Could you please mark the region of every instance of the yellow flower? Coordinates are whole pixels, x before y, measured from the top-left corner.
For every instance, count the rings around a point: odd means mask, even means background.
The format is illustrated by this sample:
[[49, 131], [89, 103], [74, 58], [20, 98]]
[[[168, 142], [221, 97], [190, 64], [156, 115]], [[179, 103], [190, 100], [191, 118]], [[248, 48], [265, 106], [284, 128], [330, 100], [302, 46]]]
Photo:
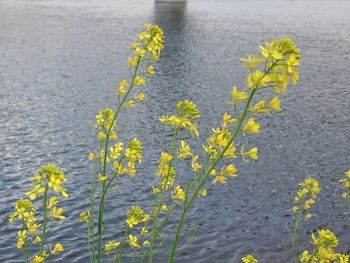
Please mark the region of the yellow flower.
[[258, 263], [258, 260], [251, 255], [247, 255], [247, 256], [242, 258], [242, 262], [245, 263]]
[[248, 88], [252, 88], [254, 89], [260, 87], [266, 87], [267, 85], [271, 80], [270, 76], [258, 70], [253, 73], [249, 74], [247, 77], [247, 83]]
[[44, 260], [48, 257], [47, 256], [44, 252], [44, 255], [35, 255], [32, 260], [32, 263], [42, 263], [46, 261]]
[[280, 102], [278, 97], [277, 96], [273, 98], [266, 106], [266, 108], [272, 109], [276, 111], [280, 111], [282, 110], [280, 106]]
[[57, 198], [54, 196], [50, 198], [48, 204], [48, 208], [51, 208], [57, 206], [58, 202]]
[[34, 240], [32, 241], [34, 244], [38, 244], [42, 242], [42, 240], [40, 236], [36, 236]]
[[252, 56], [247, 56], [247, 58], [243, 58], [239, 59], [243, 62], [244, 62], [244, 68], [251, 70], [255, 68], [256, 68], [257, 64], [262, 62], [265, 60], [261, 58], [257, 58]]
[[181, 186], [177, 185], [171, 193], [171, 196], [174, 201], [184, 201], [185, 199], [185, 193], [181, 187]]
[[246, 160], [245, 157], [248, 157], [254, 160], [257, 160], [258, 158], [258, 149], [256, 147], [252, 148], [247, 152], [243, 152], [244, 148], [244, 145], [241, 150], [241, 155], [244, 160]]
[[35, 235], [36, 234], [38, 230], [41, 225], [41, 224], [32, 223], [28, 223], [27, 226], [29, 232], [33, 235]]
[[147, 222], [149, 219], [149, 215], [142, 209], [140, 207], [134, 206], [127, 212], [127, 217], [126, 222], [129, 228], [131, 228], [136, 225]]
[[143, 243], [143, 246], [149, 246], [150, 244], [149, 240], [145, 240]]
[[252, 110], [252, 112], [257, 113], [268, 113], [268, 109], [265, 105], [265, 100], [261, 100], [257, 102], [254, 106]]
[[142, 227], [141, 232], [141, 236], [143, 236], [149, 232], [145, 227]]
[[126, 80], [122, 80], [119, 85], [118, 89], [117, 90], [118, 95], [124, 94], [126, 91], [126, 87], [128, 86], [128, 82]]
[[245, 125], [243, 129], [243, 132], [245, 135], [249, 133], [255, 134], [259, 134], [260, 130], [260, 124], [256, 122], [254, 118], [250, 118]]
[[144, 93], [139, 93], [135, 95], [134, 99], [137, 101], [143, 101], [145, 97]]
[[207, 195], [207, 190], [205, 189], [202, 190], [198, 192], [198, 197], [206, 197]]
[[237, 171], [236, 167], [232, 164], [228, 165], [224, 165], [221, 170], [218, 174], [214, 173], [211, 175], [215, 176], [215, 178], [213, 182], [215, 185], [215, 183], [226, 184], [227, 180], [226, 176], [227, 177], [236, 177], [237, 175]]
[[133, 100], [129, 100], [129, 102], [128, 100], [125, 107], [131, 109], [133, 109], [135, 106], [135, 104]]
[[89, 224], [91, 218], [90, 213], [90, 211], [83, 211], [80, 213], [79, 222], [84, 222], [85, 224]]
[[51, 210], [51, 216], [53, 219], [57, 219], [60, 220], [65, 219], [65, 216], [62, 215], [63, 209], [61, 208], [53, 207]]
[[222, 124], [223, 127], [229, 127], [233, 125], [233, 124], [237, 122], [237, 119], [231, 118], [233, 117], [229, 114], [225, 112], [223, 117]]
[[197, 171], [202, 167], [200, 163], [198, 161], [199, 156], [192, 155], [192, 160], [191, 164], [192, 168], [193, 171]]
[[246, 100], [247, 100], [248, 96], [248, 94], [244, 91], [238, 91], [236, 86], [235, 85], [232, 89], [231, 94], [233, 104], [238, 104]]
[[92, 152], [90, 152], [88, 156], [89, 160], [93, 160], [95, 158], [95, 154]]
[[183, 140], [181, 140], [180, 152], [178, 156], [178, 158], [182, 159], [186, 159], [191, 157], [192, 155], [190, 146]]
[[151, 65], [148, 67], [147, 68], [145, 71], [147, 73], [151, 75], [154, 75], [155, 74], [154, 67]]
[[105, 251], [106, 255], [107, 255], [111, 254], [109, 253], [116, 249], [120, 246], [121, 242], [117, 242], [116, 240], [112, 240], [108, 241], [105, 245]]
[[134, 81], [134, 85], [137, 86], [142, 86], [146, 84], [146, 82], [144, 78], [139, 76], [136, 76]]
[[139, 245], [137, 237], [136, 237], [131, 234], [129, 234], [129, 243], [130, 247], [135, 248], [140, 248], [140, 245]]
[[121, 142], [117, 142], [119, 143], [116, 143], [114, 147], [110, 147], [110, 157], [111, 159], [115, 159], [119, 158], [123, 149], [123, 143]]
[[103, 175], [99, 173], [98, 176], [99, 183], [102, 184], [106, 181], [107, 177], [108, 176], [103, 176]]
[[63, 246], [59, 243], [56, 243], [53, 249], [50, 248], [50, 250], [51, 254], [56, 255], [57, 255], [64, 251], [64, 250]]
[[163, 204], [160, 209], [160, 211], [162, 211], [163, 212], [168, 210], [168, 206], [164, 204]]
[[106, 139], [106, 134], [102, 131], [101, 130], [98, 134], [98, 140], [101, 141], [102, 141]]

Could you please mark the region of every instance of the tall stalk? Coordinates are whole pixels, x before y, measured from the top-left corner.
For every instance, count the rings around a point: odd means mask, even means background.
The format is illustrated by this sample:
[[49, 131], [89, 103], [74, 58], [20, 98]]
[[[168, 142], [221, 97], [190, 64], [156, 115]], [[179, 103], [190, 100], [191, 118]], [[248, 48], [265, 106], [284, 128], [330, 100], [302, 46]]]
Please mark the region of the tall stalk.
[[173, 136], [172, 140], [171, 151], [171, 156], [172, 158], [169, 163], [169, 167], [166, 176], [158, 202], [158, 204], [154, 212], [155, 212], [154, 218], [151, 235], [149, 251], [149, 263], [153, 263], [153, 257], [154, 253], [153, 250], [154, 242], [158, 234], [158, 223], [159, 215], [163, 201], [167, 188], [167, 186], [169, 179], [172, 166], [172, 163], [175, 157], [175, 153], [176, 145], [177, 140], [179, 131], [179, 127], [175, 127]]
[[[104, 145], [103, 169], [103, 176], [106, 176], [107, 166], [107, 158], [109, 142], [110, 135], [121, 109], [125, 102], [130, 92], [134, 86], [136, 76], [137, 76], [138, 69], [140, 64], [141, 58], [139, 58], [136, 65], [132, 76], [132, 80], [126, 93], [123, 97], [118, 106], [116, 110], [110, 126], [107, 131], [105, 140]], [[104, 181], [102, 185], [102, 193], [99, 204], [98, 223], [98, 244], [97, 251], [98, 249], [98, 254], [97, 258], [99, 263], [101, 262], [101, 253], [103, 230], [104, 203], [105, 199], [106, 189], [106, 182]]]
[[47, 219], [47, 199], [48, 189], [48, 185], [46, 184], [44, 195], [43, 204], [43, 229], [40, 246], [40, 254], [43, 254], [44, 250], [45, 241], [46, 237]]
[[191, 206], [197, 196], [198, 193], [210, 175], [211, 172], [222, 159], [226, 151], [236, 138], [240, 130], [248, 110], [253, 97], [256, 91], [257, 90], [253, 89], [249, 96], [248, 100], [246, 104], [243, 112], [239, 120], [235, 130], [230, 140], [227, 145], [214, 161], [206, 172], [193, 192], [190, 198], [183, 207], [183, 209], [179, 220], [171, 250], [170, 250], [168, 262], [170, 263], [174, 262], [175, 258], [176, 249], [179, 239], [180, 233], [182, 229], [184, 219], [186, 214], [188, 210]]

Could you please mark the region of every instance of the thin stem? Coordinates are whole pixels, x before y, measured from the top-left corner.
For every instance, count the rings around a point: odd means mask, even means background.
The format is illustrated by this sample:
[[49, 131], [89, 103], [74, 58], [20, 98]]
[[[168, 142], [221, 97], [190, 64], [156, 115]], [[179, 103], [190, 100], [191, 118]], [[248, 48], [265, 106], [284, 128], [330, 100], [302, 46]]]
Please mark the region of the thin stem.
[[[139, 58], [136, 65], [134, 70], [134, 74], [130, 85], [129, 88], [119, 104], [111, 123], [106, 134], [106, 138], [104, 146], [104, 150], [103, 171], [103, 176], [106, 176], [107, 162], [107, 154], [109, 142], [109, 139], [112, 128], [113, 128], [118, 115], [130, 92], [134, 86], [135, 80], [140, 63], [141, 58]], [[98, 263], [101, 263], [101, 248], [102, 244], [103, 226], [104, 204], [104, 194], [102, 199], [102, 196], [101, 198], [99, 207], [98, 228]], [[102, 188], [102, 192], [105, 192], [105, 183], [107, 182], [103, 182]]]
[[45, 240], [46, 236], [47, 218], [47, 198], [48, 190], [48, 186], [46, 183], [45, 189], [43, 203], [43, 230], [41, 239], [40, 250], [40, 254], [43, 254], [44, 250]]
[[154, 255], [153, 248], [154, 242], [156, 238], [158, 235], [158, 223], [159, 215], [165, 194], [166, 192], [167, 186], [169, 179], [172, 166], [172, 163], [175, 157], [175, 151], [177, 139], [179, 131], [179, 127], [176, 127], [174, 133], [172, 140], [171, 150], [171, 154], [172, 158], [169, 162], [169, 166], [164, 183], [162, 188], [162, 192], [160, 194], [159, 203], [158, 201], [158, 206], [155, 211], [154, 221], [153, 224], [151, 236], [149, 251], [149, 263], [153, 263], [153, 253]]
[[292, 234], [291, 238], [292, 240], [292, 249], [293, 263], [297, 263], [296, 250], [296, 244], [297, 234], [300, 227], [300, 223], [303, 213], [302, 207], [300, 205], [299, 210], [295, 224]]
[[118, 262], [121, 263], [122, 263], [123, 249], [125, 242], [126, 239], [130, 229], [128, 226], [127, 230], [126, 230], [120, 245], [119, 255], [119, 259]]

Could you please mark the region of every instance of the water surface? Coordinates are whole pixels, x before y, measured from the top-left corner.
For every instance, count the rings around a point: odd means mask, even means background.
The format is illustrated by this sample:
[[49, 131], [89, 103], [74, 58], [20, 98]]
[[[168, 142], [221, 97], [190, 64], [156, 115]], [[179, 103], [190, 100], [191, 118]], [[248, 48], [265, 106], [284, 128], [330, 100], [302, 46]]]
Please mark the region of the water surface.
[[[185, 225], [185, 232], [199, 221], [197, 235], [192, 244], [179, 258], [178, 262], [240, 262], [240, 258], [249, 253], [257, 255], [262, 262], [290, 262], [289, 234], [293, 221], [291, 215], [291, 200], [296, 191], [296, 184], [307, 176], [318, 178], [323, 188], [317, 205], [313, 210], [315, 218], [304, 226], [307, 233], [301, 235], [300, 244], [305, 247], [310, 233], [319, 227], [331, 228], [340, 238], [339, 251], [348, 252], [350, 240], [350, 218], [345, 206], [338, 181], [343, 172], [350, 168], [350, 88], [350, 1], [273, 1], [209, 1], [189, 0], [187, 4], [156, 4], [148, 0], [126, 1], [78, 1], [39, 1], [1, 0], [0, 5], [0, 254], [1, 262], [21, 262], [16, 246], [16, 228], [7, 224], [6, 219], [14, 203], [29, 187], [30, 177], [43, 163], [56, 162], [63, 168], [69, 181], [68, 190], [72, 197], [63, 204], [68, 219], [51, 227], [51, 241], [60, 240], [65, 246], [65, 253], [51, 262], [88, 262], [84, 226], [79, 225], [77, 219], [82, 209], [86, 208], [91, 168], [86, 156], [96, 145], [91, 125], [98, 110], [113, 103], [113, 90], [119, 80], [128, 76], [126, 65], [128, 52], [126, 48], [145, 23], [156, 23], [165, 29], [166, 48], [158, 66], [158, 73], [145, 90], [146, 100], [125, 118], [124, 139], [139, 136], [145, 146], [144, 161], [137, 177], [124, 179], [122, 187], [111, 193], [107, 206], [107, 237], [116, 239], [120, 236], [115, 227], [122, 228], [125, 212], [131, 205], [140, 204], [147, 208], [151, 203], [149, 189], [155, 181], [154, 172], [160, 152], [170, 146], [169, 132], [160, 126], [157, 120], [158, 115], [172, 112], [177, 101], [185, 98], [195, 100], [202, 112], [200, 129], [204, 139], [227, 107], [223, 102], [233, 85], [243, 85], [245, 72], [240, 65], [239, 58], [257, 51], [258, 44], [265, 40], [285, 36], [293, 38], [302, 51], [301, 80], [298, 86], [289, 90], [282, 103], [284, 111], [262, 121], [262, 135], [251, 139], [251, 144], [259, 147], [260, 159], [256, 162], [240, 166], [239, 177], [225, 186], [220, 186], [207, 198], [196, 204]], [[158, 261], [163, 262], [167, 251], [166, 247], [158, 254]], [[175, 224], [172, 220], [166, 230], [170, 235]]]

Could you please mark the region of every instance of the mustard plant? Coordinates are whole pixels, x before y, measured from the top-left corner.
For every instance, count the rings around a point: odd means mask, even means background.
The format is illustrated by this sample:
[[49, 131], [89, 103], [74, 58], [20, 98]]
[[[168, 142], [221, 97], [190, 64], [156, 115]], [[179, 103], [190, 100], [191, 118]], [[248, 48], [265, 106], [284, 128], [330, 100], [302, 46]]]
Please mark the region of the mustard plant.
[[[95, 165], [95, 171], [92, 177], [90, 200], [91, 205], [89, 211], [83, 211], [80, 216], [80, 221], [86, 223], [88, 227], [88, 235], [91, 261], [100, 263], [102, 255], [103, 228], [105, 199], [109, 189], [115, 184], [115, 180], [123, 175], [136, 176], [136, 164], [142, 163], [142, 145], [139, 139], [135, 138], [130, 140], [125, 144], [118, 136], [118, 118], [120, 113], [124, 110], [134, 108], [136, 103], [142, 101], [145, 97], [143, 92], [139, 91], [140, 88], [146, 85], [146, 76], [155, 74], [154, 63], [159, 60], [160, 53], [163, 48], [163, 31], [157, 25], [146, 25], [144, 32], [138, 34], [138, 40], [130, 45], [132, 52], [132, 56], [128, 58], [128, 63], [130, 74], [130, 80], [122, 80], [116, 90], [117, 97], [114, 109], [108, 108], [102, 109], [96, 116], [96, 120], [93, 126], [97, 134], [97, 139], [99, 143], [99, 149], [95, 152], [89, 153], [89, 159], [94, 161]], [[120, 246], [121, 255], [125, 239], [120, 243], [114, 240], [107, 242], [105, 246], [105, 252], [110, 255], [113, 250]], [[94, 201], [98, 193], [98, 206], [96, 219]], [[132, 245], [136, 246], [136, 240], [133, 239]], [[130, 220], [130, 225], [134, 225], [135, 221]]]
[[296, 242], [298, 233], [305, 219], [311, 219], [312, 215], [309, 211], [316, 201], [316, 199], [320, 191], [320, 187], [318, 181], [313, 178], [306, 178], [303, 182], [299, 183], [299, 189], [294, 199], [294, 205], [292, 209], [293, 213], [293, 217], [295, 218], [295, 223], [294, 228], [291, 234], [292, 246], [292, 250], [293, 262], [295, 263], [297, 262], [296, 249]]
[[313, 247], [312, 251], [305, 250], [300, 256], [300, 263], [317, 263], [322, 262], [329, 263], [333, 262], [334, 263], [345, 263], [349, 262], [349, 255], [341, 254], [342, 253], [337, 253], [333, 250], [338, 246], [338, 240], [335, 234], [329, 230], [325, 229], [319, 229], [316, 236], [313, 232], [311, 236]]
[[350, 212], [350, 170], [349, 170], [345, 172], [343, 177], [340, 181], [342, 184], [344, 192], [343, 192], [342, 196], [346, 201], [349, 212]]
[[[22, 226], [18, 233], [18, 240], [16, 245], [19, 250], [23, 251], [25, 258], [25, 262], [29, 262], [30, 258], [29, 253], [29, 248], [31, 245], [38, 246], [38, 253], [33, 256], [31, 260], [32, 263], [39, 263], [43, 262], [51, 255], [56, 255], [61, 253], [64, 249], [61, 243], [57, 243], [53, 246], [48, 247], [47, 236], [48, 229], [47, 228], [49, 220], [61, 220], [66, 217], [62, 214], [63, 209], [58, 207], [58, 204], [61, 198], [69, 198], [64, 185], [67, 181], [62, 170], [54, 164], [49, 164], [43, 167], [33, 176], [32, 180], [34, 185], [31, 190], [24, 194], [29, 198], [23, 198], [17, 201], [15, 205], [15, 210], [9, 217], [9, 223], [20, 221]], [[42, 218], [39, 219], [36, 214], [37, 210], [32, 202], [33, 201], [41, 201], [43, 209]]]

